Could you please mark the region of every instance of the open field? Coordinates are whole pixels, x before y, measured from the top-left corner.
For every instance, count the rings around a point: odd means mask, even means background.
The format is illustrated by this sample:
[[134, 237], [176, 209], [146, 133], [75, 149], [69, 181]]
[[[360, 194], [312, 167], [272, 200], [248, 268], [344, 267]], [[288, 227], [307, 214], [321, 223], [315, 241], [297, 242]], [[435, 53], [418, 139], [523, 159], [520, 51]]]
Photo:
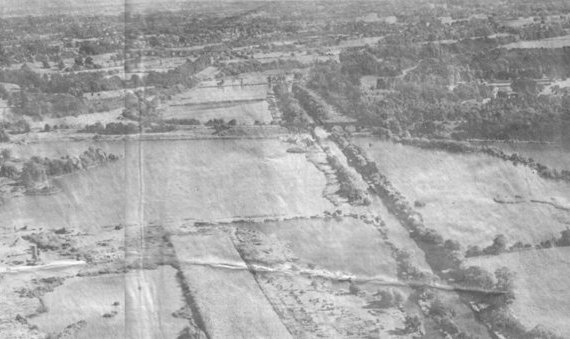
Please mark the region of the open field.
[[[80, 172], [56, 179], [55, 184], [63, 191], [50, 196], [23, 196], [12, 199], [0, 206], [1, 228], [10, 228], [27, 224], [55, 228], [63, 227], [94, 228], [117, 223], [139, 223], [157, 220], [178, 220], [213, 221], [224, 219], [271, 216], [300, 216], [319, 215], [333, 206], [321, 196], [325, 186], [325, 177], [301, 154], [286, 153], [288, 145], [278, 140], [158, 140], [154, 141], [97, 143], [97, 147], [124, 157], [117, 162], [85, 172]], [[37, 145], [36, 150], [46, 149], [51, 155], [68, 147], [68, 143]], [[46, 156], [38, 151], [35, 155]], [[77, 147], [83, 151], [88, 147]]]
[[520, 41], [508, 44], [503, 46], [504, 48], [509, 49], [515, 49], [519, 48], [521, 49], [544, 48], [562, 48], [570, 45], [570, 35], [563, 36], [543, 39], [539, 40], [525, 41]]
[[180, 264], [181, 270], [193, 296], [204, 323], [206, 331], [211, 338], [218, 338], [242, 337], [247, 338], [291, 338], [290, 334], [258, 286], [256, 281], [235, 249], [228, 235], [218, 231], [213, 231], [206, 234], [196, 234], [171, 237]]
[[74, 334], [74, 338], [140, 338], [144, 337], [163, 338], [173, 338], [188, 324], [187, 320], [173, 317], [171, 314], [184, 306], [181, 289], [177, 285], [174, 268], [162, 266], [158, 270], [133, 272], [123, 274], [114, 274], [70, 279], [52, 292], [45, 295], [43, 299], [48, 311], [30, 321], [42, 331], [49, 333], [58, 333], [64, 330], [66, 326], [82, 321], [86, 321], [86, 325]]
[[200, 86], [174, 96], [172, 100], [162, 115], [164, 119], [196, 119], [203, 123], [213, 119], [222, 119], [226, 121], [234, 119], [240, 124], [253, 125], [256, 121], [265, 124], [272, 122], [272, 117], [269, 111], [267, 99], [268, 87], [264, 76], [246, 76], [241, 80], [228, 78], [224, 80], [222, 84], [212, 80], [202, 82]]
[[269, 110], [267, 101], [255, 101], [242, 103], [238, 102], [234, 103], [229, 103], [224, 107], [218, 107], [213, 103], [211, 108], [206, 105], [201, 105], [200, 107], [184, 106], [170, 106], [163, 115], [163, 119], [198, 119], [202, 124], [214, 119], [223, 119], [226, 121], [235, 120], [239, 124], [253, 125], [256, 122], [266, 124], [271, 123], [272, 119]]
[[265, 237], [281, 243], [290, 250], [292, 255], [298, 258], [299, 263], [303, 263], [307, 265], [313, 265], [317, 268], [329, 271], [333, 276], [337, 273], [350, 274], [362, 279], [375, 278], [389, 281], [396, 278], [396, 264], [389, 247], [385, 245], [380, 234], [373, 226], [353, 218], [346, 217], [341, 220], [329, 219], [311, 219], [247, 224], [241, 227], [262, 233]]
[[172, 104], [188, 104], [207, 103], [226, 102], [244, 100], [266, 99], [267, 93], [267, 87], [264, 83], [266, 79], [258, 79], [259, 82], [253, 83], [253, 81], [244, 81], [244, 85], [242, 88], [239, 81], [229, 82], [224, 83], [222, 86], [217, 86], [216, 82], [210, 81], [212, 82], [205, 81], [201, 83], [201, 86], [194, 88], [173, 97]]
[[515, 315], [527, 328], [532, 328], [538, 325], [542, 325], [564, 337], [570, 337], [570, 323], [568, 323], [568, 314], [570, 314], [570, 293], [568, 289], [570, 285], [570, 248], [565, 247], [509, 253], [493, 256], [472, 258], [468, 260], [467, 265], [480, 266], [492, 272], [501, 267], [507, 267], [515, 273], [514, 285], [515, 289], [515, 300], [511, 308]]
[[[519, 241], [533, 244], [557, 236], [570, 222], [570, 216], [568, 212], [543, 203], [533, 203], [529, 200], [549, 202], [562, 206], [569, 206], [570, 185], [543, 179], [527, 168], [484, 155], [466, 154], [452, 154], [441, 151], [426, 150], [379, 141], [367, 138], [358, 138], [354, 140], [376, 161], [379, 168], [412, 203], [416, 201], [425, 203], [425, 207], [418, 208], [424, 219], [426, 226], [434, 228], [447, 237], [461, 242], [463, 246], [473, 245], [488, 246], [497, 234], [505, 234], [510, 244]], [[518, 204], [499, 204], [495, 199], [511, 200], [518, 197], [525, 202]]]
[[[397, 282], [395, 262], [388, 247], [373, 226], [351, 218], [341, 220], [325, 219], [298, 220], [245, 224], [237, 224], [235, 230], [235, 240], [242, 256], [250, 266], [259, 269], [256, 275], [259, 285], [293, 336], [301, 338], [315, 336], [330, 337], [365, 336], [398, 337], [397, 330], [403, 328], [404, 312], [393, 305], [384, 308], [371, 306], [373, 301], [378, 299], [372, 295], [379, 290], [398, 291], [402, 297], [402, 304], [406, 304], [406, 299], [410, 291]], [[349, 277], [355, 280], [362, 291], [356, 294], [349, 293]]]

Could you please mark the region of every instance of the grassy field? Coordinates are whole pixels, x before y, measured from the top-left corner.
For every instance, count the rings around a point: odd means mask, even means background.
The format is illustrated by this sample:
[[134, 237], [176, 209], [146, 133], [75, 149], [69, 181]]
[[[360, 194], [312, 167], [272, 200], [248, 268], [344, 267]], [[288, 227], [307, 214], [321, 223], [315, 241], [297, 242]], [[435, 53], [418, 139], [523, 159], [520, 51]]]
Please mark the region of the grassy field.
[[[75, 334], [74, 338], [139, 338], [143, 337], [164, 338], [174, 338], [188, 324], [187, 320], [173, 317], [172, 313], [184, 306], [182, 293], [176, 282], [174, 268], [163, 266], [156, 270], [148, 271], [130, 272], [126, 274], [114, 274], [70, 279], [51, 293], [46, 294], [43, 299], [48, 311], [29, 321], [38, 326], [43, 332], [56, 333], [60, 332], [67, 326], [82, 320], [87, 322], [86, 326]], [[111, 317], [103, 317], [104, 314], [114, 315]]]
[[228, 80], [225, 82], [223, 87], [218, 87], [216, 81], [202, 82], [200, 87], [199, 86], [177, 95], [173, 97], [172, 104], [179, 104], [213, 103], [223, 101], [232, 101], [258, 99], [265, 99], [267, 95], [267, 85], [249, 85], [249, 84], [265, 82], [265, 79], [244, 79], [244, 87], [240, 87], [240, 82], [236, 80], [234, 81]]
[[252, 124], [256, 121], [263, 123], [270, 123], [272, 119], [266, 99], [268, 87], [262, 83], [266, 81], [265, 77], [257, 77], [245, 76], [243, 81], [236, 79], [224, 79], [224, 86], [217, 86], [217, 81], [203, 81], [200, 86], [175, 96], [163, 114], [163, 118], [170, 119], [194, 118], [204, 123], [211, 119], [223, 119], [227, 121], [234, 119], [240, 124]]
[[215, 338], [290, 338], [291, 336], [258, 286], [252, 274], [248, 271], [246, 266], [235, 249], [228, 235], [221, 232], [213, 231], [208, 234], [197, 234], [173, 237], [172, 241], [185, 278], [193, 295], [209, 336]]
[[297, 257], [300, 262], [313, 265], [317, 268], [324, 269], [332, 273], [341, 272], [352, 274], [361, 278], [374, 277], [386, 280], [394, 280], [396, 276], [396, 264], [391, 255], [390, 248], [385, 245], [379, 233], [373, 226], [352, 218], [343, 218], [342, 220], [328, 219], [330, 220], [320, 219], [296, 220], [277, 222], [269, 222], [261, 224], [248, 224], [243, 227], [260, 232], [270, 239], [279, 241], [291, 250], [293, 256]]
[[511, 308], [514, 313], [525, 326], [532, 328], [537, 325], [542, 325], [564, 337], [570, 337], [570, 324], [567, 319], [570, 312], [570, 292], [568, 288], [570, 284], [570, 248], [566, 247], [510, 253], [495, 256], [471, 258], [466, 264], [480, 266], [490, 271], [504, 266], [515, 272], [515, 300]]
[[233, 103], [225, 105], [227, 107], [215, 107], [218, 105], [210, 105], [214, 107], [208, 107], [208, 105], [204, 105], [200, 107], [184, 106], [170, 106], [163, 115], [163, 119], [196, 119], [203, 123], [213, 119], [223, 119], [226, 121], [235, 120], [239, 124], [253, 125], [256, 122], [267, 124], [271, 123], [272, 118], [269, 112], [268, 103], [265, 101], [255, 101], [257, 102]]
[[[497, 234], [505, 234], [510, 244], [519, 241], [534, 244], [558, 235], [570, 222], [570, 214], [547, 204], [531, 203], [532, 199], [568, 206], [570, 201], [570, 185], [558, 182], [542, 179], [528, 168], [484, 155], [466, 155], [424, 150], [418, 148], [377, 141], [367, 138], [362, 138], [354, 140], [376, 161], [379, 168], [407, 198], [411, 202], [419, 201], [426, 206], [416, 208], [423, 216], [426, 226], [436, 229], [445, 237], [457, 240], [464, 246], [471, 245], [489, 246]], [[495, 202], [495, 198], [514, 199], [519, 196], [525, 202], [518, 204], [502, 204]]]
[[[305, 154], [286, 153], [288, 145], [276, 139], [250, 140], [165, 140], [159, 141], [101, 143], [96, 145], [125, 158], [111, 164], [59, 178], [55, 182], [63, 191], [51, 196], [22, 196], [10, 200], [0, 207], [0, 228], [10, 228], [27, 224], [49, 228], [71, 227], [95, 229], [103, 225], [161, 220], [179, 221], [184, 220], [215, 221], [223, 219], [274, 216], [305, 216], [319, 214], [332, 208], [330, 202], [322, 197], [326, 182], [324, 175], [305, 159]], [[38, 152], [45, 148], [47, 152], [65, 148], [70, 143], [37, 146]]]
[[570, 46], [570, 35], [563, 36], [543, 39], [539, 40], [523, 41], [519, 41], [508, 44], [503, 46], [504, 48], [509, 49], [521, 49], [544, 48], [560, 48]]
[[[339, 220], [296, 220], [236, 225], [235, 241], [244, 259], [251, 265], [262, 268], [257, 275], [259, 285], [293, 336], [301, 338], [310, 337], [398, 337], [392, 333], [403, 327], [404, 313], [394, 306], [379, 309], [368, 305], [376, 299], [373, 294], [382, 289], [399, 290], [404, 302], [409, 291], [397, 283], [395, 262], [388, 247], [373, 226], [350, 218]], [[357, 295], [349, 293], [348, 277], [352, 277], [361, 290]]]

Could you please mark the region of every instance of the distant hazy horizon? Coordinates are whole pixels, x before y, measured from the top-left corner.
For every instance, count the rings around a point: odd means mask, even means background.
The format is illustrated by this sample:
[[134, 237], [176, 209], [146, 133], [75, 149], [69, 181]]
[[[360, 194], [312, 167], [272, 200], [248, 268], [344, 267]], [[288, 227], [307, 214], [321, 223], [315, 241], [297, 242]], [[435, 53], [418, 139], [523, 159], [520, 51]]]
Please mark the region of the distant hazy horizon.
[[292, 2], [299, 1], [314, 1], [312, 0], [0, 0], [0, 17], [28, 16], [27, 15], [35, 16], [61, 14], [71, 14], [88, 15], [105, 14], [110, 15], [122, 13], [127, 6], [132, 6], [136, 11], [155, 10], [177, 10], [184, 9], [184, 4], [209, 3], [256, 2], [288, 1]]
[[155, 10], [176, 10], [183, 9], [185, 4], [200, 3], [241, 2], [267, 1], [265, 0], [255, 0], [251, 1], [245, 0], [0, 0], [0, 17], [4, 17], [25, 16], [29, 15], [33, 16], [62, 14], [97, 15], [106, 14], [110, 15], [114, 14], [118, 14], [124, 11], [125, 7], [133, 7], [136, 11]]

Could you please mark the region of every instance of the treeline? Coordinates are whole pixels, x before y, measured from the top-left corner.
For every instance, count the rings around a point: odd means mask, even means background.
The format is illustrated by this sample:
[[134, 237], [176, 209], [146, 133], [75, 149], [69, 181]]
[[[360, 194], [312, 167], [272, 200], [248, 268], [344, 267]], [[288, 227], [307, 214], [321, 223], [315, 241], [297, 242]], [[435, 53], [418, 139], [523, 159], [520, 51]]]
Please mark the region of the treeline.
[[[121, 100], [114, 100], [114, 103], [107, 99], [95, 100], [88, 100], [84, 97], [84, 93], [89, 93], [93, 96], [97, 92], [144, 86], [152, 86], [157, 88], [156, 92], [178, 86], [193, 87], [198, 82], [191, 76], [209, 66], [209, 57], [203, 56], [193, 62], [189, 61], [168, 72], [151, 72], [146, 76], [142, 78], [134, 76], [128, 81], [124, 81], [116, 76], [107, 78], [103, 72], [62, 74], [54, 74], [50, 76], [40, 76], [25, 66], [18, 70], [0, 70], [0, 82], [14, 83], [20, 85], [22, 90], [16, 93], [11, 94], [5, 90], [0, 90], [0, 95], [7, 100], [10, 105], [14, 107], [14, 111], [19, 114], [40, 117], [47, 116], [58, 117], [105, 111], [119, 107]], [[127, 107], [127, 116], [136, 116], [132, 111], [132, 107]], [[145, 102], [144, 106], [153, 107], [157, 106]]]
[[340, 196], [347, 199], [349, 203], [357, 205], [369, 205], [371, 202], [367, 195], [365, 191], [359, 189], [355, 179], [350, 173], [342, 164], [338, 158], [329, 152], [327, 152], [327, 162], [335, 172], [339, 185], [339, 189], [337, 193]]
[[326, 102], [318, 96], [313, 93], [312, 91], [297, 83], [292, 84], [292, 92], [297, 100], [309, 115], [316, 121], [320, 123], [330, 118], [331, 114], [329, 110], [331, 109]]
[[235, 76], [244, 73], [257, 72], [261, 72], [274, 69], [284, 70], [290, 70], [309, 67], [307, 65], [293, 59], [280, 59], [269, 62], [263, 63], [259, 61], [254, 59], [244, 61], [236, 62], [231, 62], [221, 65], [220, 76]]
[[127, 87], [134, 86], [128, 81], [123, 81], [120, 77], [116, 76], [108, 77], [105, 71], [73, 73], [62, 74], [57, 73], [41, 76], [33, 71], [25, 64], [19, 69], [13, 70], [5, 69], [0, 71], [0, 82], [12, 83], [18, 85], [23, 89], [34, 92], [53, 93], [68, 93], [76, 96], [80, 96], [84, 93], [88, 93], [121, 89]]
[[560, 232], [560, 237], [554, 237], [550, 239], [544, 240], [534, 245], [528, 243], [524, 244], [520, 240], [508, 247], [507, 244], [507, 238], [503, 235], [498, 235], [494, 240], [492, 244], [482, 249], [478, 246], [470, 246], [465, 253], [465, 257], [474, 257], [486, 255], [498, 255], [504, 253], [533, 249], [543, 249], [555, 247], [566, 247], [570, 246], [570, 230], [568, 228]]
[[90, 125], [86, 125], [84, 129], [79, 132], [86, 133], [94, 133], [104, 135], [123, 135], [140, 133], [140, 129], [138, 125], [134, 123], [111, 122], [104, 125], [100, 122], [98, 122]]
[[350, 165], [357, 169], [369, 183], [385, 204], [390, 212], [397, 216], [403, 226], [407, 228], [411, 237], [425, 253], [427, 261], [437, 275], [447, 280], [451, 281], [472, 292], [462, 294], [467, 303], [478, 305], [486, 305], [486, 307], [476, 307], [476, 311], [484, 322], [490, 326], [492, 330], [516, 338], [549, 338], [535, 335], [534, 331], [528, 331], [510, 312], [508, 306], [514, 299], [513, 286], [513, 273], [506, 268], [501, 268], [492, 274], [479, 267], [474, 266], [466, 267], [463, 262], [463, 256], [460, 243], [449, 239], [445, 240], [435, 229], [428, 228], [424, 225], [421, 215], [413, 209], [411, 205], [386, 177], [379, 172], [375, 163], [367, 158], [364, 152], [358, 147], [352, 144], [341, 134], [334, 132], [330, 136], [339, 146], [348, 159]]
[[313, 120], [301, 106], [299, 102], [289, 90], [287, 84], [281, 81], [277, 83], [273, 86], [273, 90], [276, 96], [278, 108], [281, 112], [283, 121], [288, 125], [305, 126], [313, 125]]
[[197, 82], [192, 76], [208, 67], [211, 62], [209, 54], [204, 54], [194, 61], [188, 60], [184, 64], [179, 66], [172, 70], [168, 70], [167, 72], [159, 72], [151, 71], [147, 76], [142, 79], [142, 81], [146, 86], [169, 87], [177, 85], [182, 85], [188, 87], [194, 86]]
[[171, 119], [164, 119], [163, 122], [167, 124], [182, 125], [199, 125], [202, 123], [198, 120], [193, 118], [181, 118], [177, 119], [173, 118]]
[[0, 170], [0, 176], [6, 177], [15, 180], [21, 184], [28, 188], [32, 188], [39, 184], [45, 183], [49, 177], [62, 175], [71, 173], [118, 160], [119, 157], [111, 153], [107, 153], [98, 148], [91, 147], [77, 157], [71, 156], [66, 156], [59, 159], [42, 158], [35, 156], [24, 162], [21, 170], [19, 170], [3, 155], [4, 160]]
[[515, 166], [520, 164], [528, 167], [534, 170], [540, 176], [546, 179], [549, 179], [565, 181], [570, 183], [570, 170], [564, 169], [554, 169], [537, 162], [533, 159], [524, 157], [517, 153], [507, 153], [500, 149], [495, 147], [485, 146], [476, 146], [464, 141], [430, 139], [420, 138], [392, 138], [393, 141], [406, 145], [427, 149], [431, 149], [442, 150], [454, 153], [481, 153], [507, 161], [512, 162]]

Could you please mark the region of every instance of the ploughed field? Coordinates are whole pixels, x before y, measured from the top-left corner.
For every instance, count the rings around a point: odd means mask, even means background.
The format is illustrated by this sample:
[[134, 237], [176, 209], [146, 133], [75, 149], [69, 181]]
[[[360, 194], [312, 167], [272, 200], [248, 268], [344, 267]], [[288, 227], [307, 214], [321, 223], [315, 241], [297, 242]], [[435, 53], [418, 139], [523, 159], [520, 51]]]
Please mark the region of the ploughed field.
[[427, 150], [392, 143], [370, 138], [355, 138], [355, 143], [362, 147], [376, 163], [379, 169], [412, 204], [418, 202], [417, 210], [423, 217], [426, 226], [435, 229], [446, 238], [457, 240], [465, 247], [471, 245], [488, 246], [498, 234], [504, 234], [510, 246], [518, 241], [534, 245], [557, 236], [570, 222], [570, 185], [566, 183], [543, 179], [530, 169], [521, 165], [515, 166], [510, 162], [480, 154], [454, 154], [442, 151]]

